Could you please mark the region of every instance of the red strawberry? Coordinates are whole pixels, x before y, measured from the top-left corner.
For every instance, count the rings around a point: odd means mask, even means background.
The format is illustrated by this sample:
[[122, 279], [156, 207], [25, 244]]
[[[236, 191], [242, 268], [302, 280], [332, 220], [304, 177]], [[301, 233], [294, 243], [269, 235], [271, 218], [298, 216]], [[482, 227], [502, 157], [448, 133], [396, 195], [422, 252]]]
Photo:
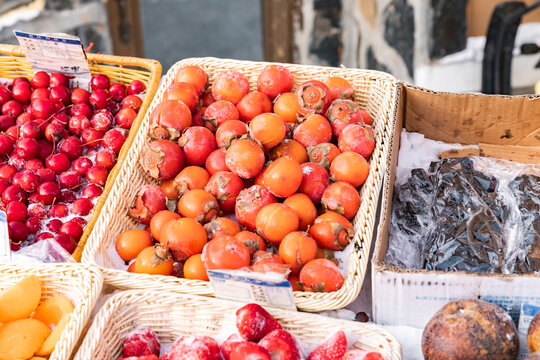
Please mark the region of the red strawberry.
[[150, 355], [135, 356], [125, 357], [117, 360], [159, 360], [159, 358], [155, 355], [154, 354]]
[[346, 352], [343, 357], [342, 360], [384, 360], [381, 354], [377, 352], [372, 352], [360, 349], [354, 349]]
[[259, 345], [266, 349], [269, 353], [272, 360], [298, 360], [302, 359], [301, 353], [296, 342], [294, 338], [291, 334], [284, 330], [280, 329], [271, 332], [264, 337], [259, 343]]
[[341, 360], [347, 350], [347, 340], [344, 331], [338, 331], [320, 345], [309, 355], [308, 360]]
[[159, 356], [160, 350], [160, 344], [156, 333], [149, 329], [139, 329], [129, 335], [124, 339], [122, 353], [124, 357], [140, 356], [145, 355], [153, 355]]
[[250, 303], [237, 310], [236, 315], [237, 316], [236, 325], [241, 336], [247, 340], [252, 341], [258, 341], [272, 331], [278, 329], [282, 329], [281, 325], [263, 308], [259, 304]]
[[252, 342], [245, 342], [236, 343], [232, 351], [230, 356], [230, 360], [271, 360], [270, 356], [267, 350], [257, 344]]
[[240, 342], [244, 342], [245, 341], [240, 335], [236, 334], [233, 334], [230, 336], [222, 343], [221, 348], [222, 353], [225, 359], [228, 360], [230, 359], [230, 355], [235, 345]]
[[206, 336], [198, 336], [194, 337], [181, 337], [176, 340], [167, 356], [167, 360], [221, 360], [221, 354], [219, 346], [213, 338]]

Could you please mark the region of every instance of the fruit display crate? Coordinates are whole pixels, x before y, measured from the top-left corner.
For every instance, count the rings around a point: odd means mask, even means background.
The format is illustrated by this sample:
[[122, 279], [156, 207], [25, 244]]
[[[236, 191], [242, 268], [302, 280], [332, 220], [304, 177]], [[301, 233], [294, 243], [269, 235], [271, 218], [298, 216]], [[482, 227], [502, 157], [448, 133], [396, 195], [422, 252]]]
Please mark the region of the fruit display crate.
[[[118, 155], [117, 164], [110, 172], [104, 189], [93, 210], [91, 217], [84, 229], [84, 232], [72, 256], [79, 262], [83, 249], [98, 217], [105, 200], [110, 192], [116, 179], [122, 163], [126, 158], [130, 146], [134, 140], [138, 129], [158, 87], [161, 74], [161, 65], [157, 60], [97, 54], [87, 54], [91, 74], [103, 74], [108, 76], [111, 81], [127, 84], [134, 80], [142, 81], [146, 86], [146, 92], [140, 109], [122, 149]], [[31, 78], [34, 73], [24, 54], [23, 50], [19, 46], [0, 44], [0, 78], [11, 79], [22, 77]]]
[[33, 274], [40, 278], [42, 291], [41, 299], [44, 300], [57, 295], [64, 295], [74, 304], [74, 311], [52, 353], [48, 360], [61, 360], [70, 359], [79, 342], [81, 336], [86, 326], [103, 285], [103, 277], [97, 268], [77, 263], [66, 263], [64, 264], [0, 264], [0, 292], [8, 288], [24, 278]]
[[[287, 68], [294, 77], [294, 89], [300, 84], [308, 80], [323, 80], [329, 76], [340, 76], [347, 80], [355, 90], [353, 99], [371, 115], [376, 136], [376, 147], [369, 161], [370, 173], [360, 192], [361, 204], [353, 223], [354, 227], [354, 248], [349, 257], [343, 286], [335, 292], [321, 293], [297, 291], [293, 293], [296, 306], [300, 310], [313, 312], [341, 308], [352, 302], [358, 296], [364, 277], [369, 256], [379, 195], [384, 174], [387, 168], [389, 150], [394, 130], [397, 101], [398, 82], [391, 76], [381, 72], [365, 70], [286, 64], [278, 64]], [[199, 65], [209, 76], [210, 86], [218, 74], [226, 70], [236, 70], [243, 73], [249, 81], [252, 91], [256, 90], [257, 78], [262, 69], [271, 63], [228, 60], [213, 58], [189, 58], [176, 63], [167, 73], [148, 111], [118, 175], [117, 181], [102, 210], [102, 214], [96, 223], [83, 254], [83, 262], [99, 266], [103, 272], [105, 282], [121, 289], [162, 289], [198, 295], [213, 296], [214, 292], [209, 282], [179, 278], [171, 276], [137, 274], [116, 268], [112, 255], [117, 236], [122, 232], [136, 227], [136, 223], [127, 213], [131, 200], [140, 186], [147, 184], [159, 184], [156, 180], [146, 175], [139, 161], [144, 146], [150, 139], [147, 134], [150, 127], [150, 113], [163, 100], [166, 89], [173, 83], [179, 68], [189, 65]]]
[[[223, 300], [211, 300], [205, 297], [167, 292], [144, 290], [129, 290], [119, 292], [111, 297], [99, 311], [77, 353], [74, 360], [92, 359], [111, 360], [121, 357], [123, 339], [132, 331], [138, 328], [148, 328], [156, 332], [161, 342], [172, 343], [180, 336], [203, 335], [209, 336], [226, 335], [227, 326], [235, 327], [230, 317], [241, 306], [237, 303]], [[284, 330], [288, 331], [304, 344], [317, 346], [334, 331], [340, 330], [353, 335], [356, 340], [349, 348], [361, 348], [378, 352], [387, 360], [401, 360], [401, 346], [393, 335], [378, 325], [329, 318], [318, 315], [295, 312], [273, 308], [265, 309], [281, 324]]]

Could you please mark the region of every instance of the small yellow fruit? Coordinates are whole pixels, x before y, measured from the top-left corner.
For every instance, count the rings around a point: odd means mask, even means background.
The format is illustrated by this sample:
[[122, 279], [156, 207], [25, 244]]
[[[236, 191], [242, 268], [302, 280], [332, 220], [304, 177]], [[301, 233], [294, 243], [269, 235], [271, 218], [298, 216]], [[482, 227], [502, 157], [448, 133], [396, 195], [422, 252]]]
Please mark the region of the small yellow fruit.
[[11, 287], [5, 290], [0, 296], [0, 323], [2, 323], [29, 317], [38, 305], [41, 297], [41, 284], [39, 278], [36, 276], [32, 275], [24, 278]]
[[0, 359], [10, 360], [11, 359], [30, 359], [40, 347], [51, 332], [49, 328], [44, 324], [37, 320], [31, 319], [20, 319], [5, 324], [0, 327]]
[[70, 318], [70, 314], [65, 314], [59, 322], [52, 332], [43, 343], [42, 345], [36, 353], [38, 355], [48, 355], [52, 353], [54, 349], [56, 344], [59, 340], [63, 331], [68, 323]]
[[57, 325], [64, 315], [68, 314], [73, 312], [74, 308], [70, 300], [66, 297], [62, 295], [58, 295], [47, 299], [38, 306], [33, 315], [32, 318], [38, 320], [42, 322], [50, 328]]

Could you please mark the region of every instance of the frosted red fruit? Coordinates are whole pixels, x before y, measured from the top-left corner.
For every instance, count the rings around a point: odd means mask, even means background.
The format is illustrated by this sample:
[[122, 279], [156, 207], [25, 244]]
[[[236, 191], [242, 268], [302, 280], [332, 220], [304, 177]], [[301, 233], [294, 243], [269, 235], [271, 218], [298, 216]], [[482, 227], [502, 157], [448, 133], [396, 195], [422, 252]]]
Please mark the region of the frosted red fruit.
[[59, 175], [58, 180], [59, 184], [61, 188], [66, 189], [77, 190], [81, 185], [82, 178], [80, 174], [76, 171], [72, 170], [68, 170], [68, 171], [63, 172]]
[[341, 152], [335, 144], [329, 143], [322, 143], [315, 146], [311, 146], [307, 148], [307, 152], [309, 157], [309, 161], [320, 165], [329, 170], [331, 165], [333, 161]]
[[355, 123], [363, 122], [368, 125], [372, 124], [371, 118], [367, 112], [359, 108], [359, 104], [351, 100], [346, 100], [338, 99], [333, 101], [327, 112], [327, 117], [331, 124], [334, 137], [339, 137], [340, 133], [347, 125]]
[[269, 353], [272, 359], [280, 359], [297, 360], [301, 360], [302, 358], [301, 352], [294, 337], [288, 332], [282, 329], [278, 329], [271, 332], [264, 337], [259, 343], [259, 345], [266, 349]]
[[325, 211], [334, 211], [344, 216], [350, 221], [357, 213], [361, 203], [361, 199], [357, 190], [349, 183], [338, 181], [327, 187], [322, 197], [321, 202]]
[[343, 360], [385, 360], [379, 352], [369, 351], [361, 349], [351, 349], [345, 353], [342, 359]]
[[167, 197], [164, 191], [160, 187], [153, 185], [144, 185], [139, 188], [133, 200], [129, 210], [129, 215], [131, 216], [141, 223], [148, 225], [153, 215], [162, 210], [166, 210]]
[[51, 218], [63, 218], [67, 216], [69, 212], [68, 210], [68, 206], [66, 204], [60, 203], [59, 204], [55, 204], [51, 206], [48, 210], [48, 216]]
[[93, 203], [88, 199], [86, 198], [77, 198], [72, 204], [70, 208], [71, 212], [76, 215], [85, 216], [89, 214], [93, 207]]
[[323, 83], [317, 80], [310, 80], [300, 85], [297, 89], [295, 93], [297, 97], [297, 112], [305, 116], [314, 113], [321, 114], [326, 112], [330, 104], [331, 100], [328, 87]]
[[236, 315], [236, 325], [240, 335], [245, 339], [251, 341], [258, 341], [272, 331], [278, 329], [282, 329], [281, 325], [264, 308], [259, 305], [254, 303], [250, 303], [237, 310]]
[[170, 179], [181, 171], [183, 164], [183, 154], [181, 149], [175, 142], [168, 140], [157, 140], [144, 147], [141, 157], [141, 164], [147, 173], [154, 178], [161, 180]]
[[368, 160], [375, 148], [375, 136], [371, 126], [357, 123], [348, 125], [343, 129], [338, 139], [338, 147], [342, 152], [351, 151], [358, 153]]
[[55, 241], [71, 254], [73, 253], [77, 245], [75, 241], [71, 236], [64, 234], [56, 234], [54, 237]]
[[321, 165], [309, 162], [301, 165], [303, 174], [302, 181], [299, 188], [299, 192], [301, 192], [309, 196], [315, 205], [316, 204], [320, 203], [323, 194], [326, 189], [330, 184], [330, 177], [326, 169]]
[[221, 346], [221, 350], [223, 355], [226, 360], [229, 360], [230, 358], [231, 353], [236, 344], [246, 341], [239, 335], [237, 334], [232, 334], [223, 342]]
[[247, 128], [245, 123], [239, 120], [229, 120], [219, 126], [215, 134], [217, 146], [225, 148], [229, 147], [232, 141], [247, 133]]
[[192, 116], [188, 106], [179, 100], [166, 100], [157, 105], [150, 115], [151, 127], [149, 135], [154, 138], [159, 139], [164, 139], [175, 140], [179, 138], [184, 130], [192, 125]]
[[[119, 360], [169, 360], [169, 359], [166, 353], [160, 358], [157, 356], [153, 354], [149, 355], [135, 356], [125, 357], [118, 359]], [[134, 263], [132, 263], [128, 269], [128, 272], [134, 272], [129, 270], [131, 269], [129, 268], [133, 267]]]
[[212, 95], [217, 100], [225, 100], [229, 101], [235, 105], [249, 92], [249, 80], [241, 73], [234, 70], [227, 70], [217, 75], [212, 86]]
[[197, 336], [193, 337], [181, 337], [176, 340], [167, 356], [167, 360], [188, 360], [192, 359], [203, 360], [220, 360], [221, 358], [220, 348], [217, 342], [212, 338], [208, 336]]
[[254, 185], [249, 188], [242, 190], [237, 197], [235, 208], [235, 214], [239, 223], [247, 228], [248, 230], [253, 231], [256, 229], [256, 218], [259, 211], [266, 205], [277, 202], [276, 198], [265, 188], [259, 185]]
[[76, 200], [77, 196], [73, 191], [69, 190], [62, 190], [62, 199], [64, 203], [72, 203]]
[[308, 360], [320, 360], [341, 359], [347, 350], [347, 341], [345, 333], [343, 331], [339, 331], [326, 340], [310, 353]]
[[82, 192], [82, 196], [87, 198], [90, 199], [97, 197], [101, 195], [103, 191], [102, 187], [96, 184], [89, 184], [84, 188]]
[[255, 360], [255, 359], [260, 360], [271, 360], [269, 352], [258, 344], [251, 342], [245, 341], [236, 345], [230, 355], [230, 360], [246, 360], [250, 359]]
[[204, 127], [189, 127], [182, 135], [178, 141], [179, 144], [182, 148], [185, 160], [188, 164], [193, 165], [204, 166], [207, 158], [217, 147], [215, 136], [210, 130]]
[[272, 64], [273, 65], [268, 65], [261, 71], [257, 80], [257, 89], [272, 99], [276, 98], [279, 94], [291, 91], [294, 81], [293, 77], [289, 70], [283, 66]]
[[118, 155], [123, 145], [127, 138], [127, 133], [124, 129], [114, 128], [105, 133], [103, 137], [102, 144], [104, 148], [109, 149], [113, 151]]
[[209, 174], [212, 175], [219, 171], [227, 171], [229, 170], [226, 165], [225, 160], [226, 150], [220, 148], [213, 151], [208, 157], [205, 163], [205, 167]]
[[112, 125], [114, 119], [113, 116], [110, 111], [106, 110], [107, 109], [103, 109], [95, 112], [90, 120], [91, 126], [95, 129], [99, 131], [104, 132], [108, 131]]
[[237, 139], [232, 142], [230, 147], [226, 150], [225, 160], [226, 166], [233, 172], [242, 178], [247, 179], [255, 177], [262, 169], [264, 165], [265, 159], [264, 151], [256, 142], [245, 139]]
[[220, 127], [224, 123], [230, 120], [239, 120], [239, 114], [238, 110], [235, 105], [228, 101], [224, 100], [220, 100], [215, 102], [214, 102], [208, 106], [203, 114], [202, 118], [204, 122], [206, 127], [213, 129]]
[[218, 201], [222, 210], [227, 212], [234, 209], [237, 197], [240, 191], [244, 189], [244, 184], [241, 178], [232, 172], [220, 171], [211, 176], [205, 188], [205, 190], [214, 196]]
[[122, 351], [123, 356], [126, 357], [132, 356], [153, 355], [159, 356], [160, 352], [160, 343], [158, 339], [157, 334], [153, 331], [149, 329], [139, 329], [130, 334], [124, 339]]

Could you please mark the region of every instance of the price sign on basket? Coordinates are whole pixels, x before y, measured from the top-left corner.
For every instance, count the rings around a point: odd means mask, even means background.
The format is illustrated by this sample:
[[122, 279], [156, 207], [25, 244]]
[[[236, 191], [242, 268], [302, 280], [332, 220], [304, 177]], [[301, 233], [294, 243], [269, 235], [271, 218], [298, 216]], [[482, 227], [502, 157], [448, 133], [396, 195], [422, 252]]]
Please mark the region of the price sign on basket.
[[233, 300], [243, 302], [255, 302], [263, 305], [288, 309], [292, 310], [296, 310], [291, 287], [289, 281], [270, 276], [265, 274], [223, 270], [208, 270], [207, 272], [217, 297], [229, 300]]
[[27, 59], [34, 71], [56, 72], [61, 73], [79, 78], [86, 78], [90, 79], [91, 75], [86, 55], [81, 41], [78, 37], [66, 34], [36, 34], [18, 31], [14, 31]]

